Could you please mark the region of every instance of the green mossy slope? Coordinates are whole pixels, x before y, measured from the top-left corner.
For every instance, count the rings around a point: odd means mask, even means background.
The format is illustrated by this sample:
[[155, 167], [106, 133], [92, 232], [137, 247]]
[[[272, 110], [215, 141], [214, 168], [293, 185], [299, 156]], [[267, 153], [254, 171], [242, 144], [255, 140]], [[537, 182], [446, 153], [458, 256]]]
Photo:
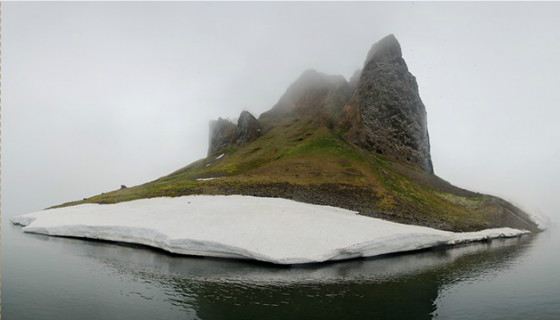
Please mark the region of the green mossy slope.
[[269, 129], [258, 139], [246, 145], [228, 148], [222, 157], [213, 156], [199, 160], [171, 174], [145, 184], [109, 192], [61, 205], [65, 206], [86, 203], [113, 203], [144, 198], [198, 194], [239, 194], [290, 198], [300, 201], [348, 208], [369, 216], [457, 231], [469, 231], [492, 227], [506, 226], [536, 230], [535, 226], [522, 211], [498, 198], [472, 192], [455, 187], [434, 175], [405, 163], [387, 159], [380, 155], [363, 150], [345, 141], [343, 134], [325, 125], [321, 121], [288, 117]]

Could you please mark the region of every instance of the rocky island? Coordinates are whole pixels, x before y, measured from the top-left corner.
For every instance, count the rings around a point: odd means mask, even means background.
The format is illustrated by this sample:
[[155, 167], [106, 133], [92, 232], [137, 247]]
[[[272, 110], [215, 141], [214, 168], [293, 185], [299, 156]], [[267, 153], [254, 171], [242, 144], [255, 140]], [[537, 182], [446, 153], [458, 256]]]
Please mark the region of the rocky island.
[[435, 174], [431, 158], [426, 109], [419, 95], [416, 79], [409, 71], [396, 38], [391, 34], [373, 45], [367, 56], [363, 67], [348, 80], [341, 76], [324, 74], [313, 70], [305, 71], [287, 90], [274, 106], [257, 118], [244, 110], [236, 123], [222, 118], [210, 123], [209, 149], [207, 157], [154, 181], [105, 193], [14, 218], [11, 222], [25, 226], [24, 231], [55, 235], [138, 243], [161, 248], [176, 253], [209, 256], [247, 258], [286, 264], [316, 262], [377, 255], [535, 232], [540, 229], [525, 211], [498, 197], [469, 191], [452, 185]]

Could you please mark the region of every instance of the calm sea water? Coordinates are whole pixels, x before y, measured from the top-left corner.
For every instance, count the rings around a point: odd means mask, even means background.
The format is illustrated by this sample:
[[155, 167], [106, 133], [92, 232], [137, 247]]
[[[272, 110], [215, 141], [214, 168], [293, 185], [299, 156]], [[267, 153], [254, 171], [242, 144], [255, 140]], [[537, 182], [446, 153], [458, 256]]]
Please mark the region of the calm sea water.
[[418, 253], [303, 267], [280, 267], [250, 262], [173, 256], [146, 248], [27, 234], [3, 220], [2, 241], [2, 319], [305, 319], [560, 319], [560, 238], [555, 230], [518, 239], [500, 240], [448, 249], [429, 250]]

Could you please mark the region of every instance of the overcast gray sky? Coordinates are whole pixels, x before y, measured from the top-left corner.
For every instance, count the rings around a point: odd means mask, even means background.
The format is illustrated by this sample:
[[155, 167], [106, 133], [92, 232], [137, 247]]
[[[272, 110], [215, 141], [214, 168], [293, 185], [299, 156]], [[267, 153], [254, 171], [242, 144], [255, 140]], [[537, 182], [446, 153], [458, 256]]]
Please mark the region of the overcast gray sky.
[[120, 184], [132, 185], [157, 178], [204, 156], [207, 149], [208, 120], [222, 116], [234, 118], [245, 108], [257, 115], [271, 107], [299, 73], [309, 68], [349, 77], [363, 62], [370, 45], [390, 32], [399, 39], [409, 68], [417, 78], [422, 99], [426, 105], [435, 172], [458, 186], [502, 196], [526, 209], [560, 217], [560, 89], [560, 3], [70, 3], [2, 3], [2, 214], [9, 216], [117, 188]]

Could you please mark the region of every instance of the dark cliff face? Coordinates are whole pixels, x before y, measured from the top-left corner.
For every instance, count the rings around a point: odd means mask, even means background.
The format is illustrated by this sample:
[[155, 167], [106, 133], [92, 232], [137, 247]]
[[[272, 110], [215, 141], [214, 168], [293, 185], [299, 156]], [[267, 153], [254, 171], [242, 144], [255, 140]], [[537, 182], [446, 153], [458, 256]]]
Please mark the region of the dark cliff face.
[[258, 138], [261, 134], [261, 126], [257, 119], [251, 114], [247, 111], [243, 111], [240, 116], [238, 120], [237, 130], [236, 143], [241, 145], [252, 141]]
[[418, 92], [418, 88], [415, 77], [410, 73], [402, 56], [400, 45], [393, 35], [389, 35], [373, 45], [367, 56], [363, 69], [357, 70], [348, 82], [341, 76], [328, 75], [312, 70], [305, 71], [288, 89], [272, 109], [262, 114], [260, 118], [265, 123], [276, 123], [268, 120], [289, 116], [310, 118], [327, 124], [336, 123], [348, 141], [363, 148], [395, 160], [412, 164], [429, 173], [433, 173], [428, 132], [426, 111]]
[[404, 161], [415, 164], [427, 172], [433, 173], [425, 107], [420, 98], [415, 77], [410, 73], [402, 56], [400, 45], [393, 35], [389, 35], [373, 45], [369, 53], [354, 93], [347, 107], [347, 112], [355, 113], [354, 122], [350, 126], [348, 137], [352, 142], [374, 152], [381, 154], [400, 161]]
[[356, 71], [348, 82], [341, 76], [323, 74], [314, 70], [307, 70], [292, 84], [274, 106], [257, 120], [248, 113], [242, 113], [236, 131], [233, 123], [218, 122], [211, 127], [211, 142], [209, 154], [213, 154], [232, 144], [247, 143], [259, 136], [262, 122], [268, 128], [275, 125], [279, 119], [287, 117], [308, 118], [338, 129], [342, 132], [348, 141], [362, 148], [395, 160], [412, 164], [429, 173], [433, 173], [425, 107], [420, 97], [415, 77], [410, 73], [402, 55], [400, 44], [392, 34], [374, 44], [368, 54], [363, 69]]
[[208, 155], [215, 155], [223, 151], [230, 146], [246, 144], [258, 138], [261, 134], [261, 125], [255, 117], [247, 111], [243, 111], [239, 117], [237, 126], [232, 122], [228, 120], [220, 118], [210, 122], [210, 131]]

